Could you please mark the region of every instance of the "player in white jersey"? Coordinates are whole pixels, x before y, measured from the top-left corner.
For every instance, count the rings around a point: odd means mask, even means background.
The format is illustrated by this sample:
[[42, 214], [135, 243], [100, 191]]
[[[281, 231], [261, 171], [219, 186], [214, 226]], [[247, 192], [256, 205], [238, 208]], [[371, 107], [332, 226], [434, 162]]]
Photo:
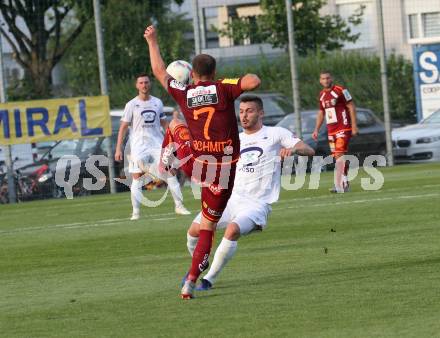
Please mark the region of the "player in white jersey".
[[150, 96], [151, 83], [148, 75], [143, 73], [138, 75], [136, 79], [136, 87], [138, 91], [138, 95], [126, 104], [119, 129], [115, 156], [116, 161], [123, 161], [123, 153], [122, 146], [126, 131], [130, 126], [130, 142], [129, 171], [132, 175], [131, 192], [131, 198], [133, 210], [131, 220], [137, 220], [140, 216], [140, 206], [142, 198], [142, 186], [147, 183], [144, 174], [148, 172], [150, 181], [152, 176], [166, 180], [175, 203], [175, 213], [186, 215], [191, 213], [183, 206], [183, 199], [178, 180], [175, 176], [162, 177], [162, 174], [158, 171], [163, 137], [161, 126], [165, 131], [168, 126], [163, 110], [163, 104], [161, 100], [151, 95]]
[[[215, 253], [211, 267], [207, 274], [203, 277], [197, 290], [207, 290], [211, 288], [219, 273], [236, 252], [238, 239], [256, 230], [263, 230], [266, 226], [268, 216], [271, 211], [271, 204], [278, 200], [280, 191], [281, 167], [281, 159], [294, 154], [309, 156], [314, 156], [314, 150], [286, 129], [279, 127], [272, 127], [264, 126], [262, 122], [264, 113], [262, 100], [256, 96], [243, 96], [240, 103], [240, 122], [244, 130], [240, 135], [240, 158], [238, 162], [234, 186], [231, 197], [221, 218], [217, 225], [217, 229], [226, 229], [224, 236]], [[187, 233], [187, 246], [191, 255], [197, 243], [200, 223], [200, 213], [194, 220]]]

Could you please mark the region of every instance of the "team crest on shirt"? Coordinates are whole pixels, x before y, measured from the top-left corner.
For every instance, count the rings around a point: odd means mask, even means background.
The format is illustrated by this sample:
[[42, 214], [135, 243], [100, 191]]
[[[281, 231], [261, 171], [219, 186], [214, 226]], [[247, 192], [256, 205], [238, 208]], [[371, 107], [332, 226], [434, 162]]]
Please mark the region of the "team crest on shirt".
[[335, 106], [337, 102], [337, 100], [335, 99], [331, 99], [331, 105]]
[[256, 164], [261, 156], [263, 155], [263, 149], [259, 147], [251, 147], [243, 149], [242, 149], [240, 153], [240, 159], [243, 164], [243, 166], [250, 166]]
[[218, 98], [217, 89], [215, 85], [210, 85], [208, 86], [198, 86], [187, 91], [187, 105], [189, 108], [193, 108], [206, 105], [218, 104]]
[[142, 118], [143, 116], [144, 122], [145, 123], [153, 123], [155, 120], [156, 116], [156, 112], [152, 110], [143, 110], [141, 113]]
[[179, 137], [182, 141], [186, 141], [190, 140], [190, 136], [189, 132], [186, 128], [182, 128], [182, 129], [179, 133]]

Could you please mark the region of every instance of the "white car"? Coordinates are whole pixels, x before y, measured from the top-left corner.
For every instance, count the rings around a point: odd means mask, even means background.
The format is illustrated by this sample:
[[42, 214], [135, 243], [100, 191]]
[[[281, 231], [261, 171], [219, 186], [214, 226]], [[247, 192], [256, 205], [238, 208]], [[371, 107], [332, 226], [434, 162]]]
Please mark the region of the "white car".
[[411, 162], [411, 163], [440, 161], [440, 110], [438, 110], [428, 117], [416, 124], [394, 129], [392, 132], [393, 154], [396, 163]]

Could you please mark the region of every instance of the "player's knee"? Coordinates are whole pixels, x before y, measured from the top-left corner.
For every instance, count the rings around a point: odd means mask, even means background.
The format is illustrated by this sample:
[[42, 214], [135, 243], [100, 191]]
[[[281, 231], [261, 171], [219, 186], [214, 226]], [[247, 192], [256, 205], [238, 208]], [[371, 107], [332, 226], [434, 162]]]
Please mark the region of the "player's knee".
[[234, 223], [230, 223], [227, 227], [224, 236], [225, 238], [231, 241], [236, 241], [239, 239], [240, 235], [240, 229], [238, 225]]
[[344, 157], [343, 159], [344, 153], [336, 153], [334, 156], [335, 161], [341, 162], [339, 161], [344, 161]]
[[187, 232], [190, 236], [195, 237], [199, 237], [200, 229], [200, 224], [198, 223], [193, 222]]

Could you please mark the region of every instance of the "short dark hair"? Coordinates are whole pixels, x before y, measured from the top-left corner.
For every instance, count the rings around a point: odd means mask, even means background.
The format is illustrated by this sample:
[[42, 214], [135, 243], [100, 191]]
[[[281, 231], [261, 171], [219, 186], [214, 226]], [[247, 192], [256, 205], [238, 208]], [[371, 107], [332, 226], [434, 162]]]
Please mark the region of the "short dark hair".
[[136, 78], [135, 76], [136, 82], [138, 78], [142, 77], [146, 77], [150, 78], [150, 75], [149, 74], [145, 72], [141, 72], [141, 73], [136, 74]]
[[251, 102], [255, 102], [259, 110], [263, 110], [263, 102], [261, 98], [255, 95], [245, 95], [240, 98], [240, 103]]
[[192, 68], [195, 73], [200, 76], [208, 76], [213, 75], [216, 69], [216, 62], [215, 58], [207, 54], [200, 54], [196, 56], [195, 56], [192, 62]]
[[328, 74], [332, 75], [331, 71], [327, 70], [328, 69], [324, 69], [320, 71], [320, 75], [327, 74]]

